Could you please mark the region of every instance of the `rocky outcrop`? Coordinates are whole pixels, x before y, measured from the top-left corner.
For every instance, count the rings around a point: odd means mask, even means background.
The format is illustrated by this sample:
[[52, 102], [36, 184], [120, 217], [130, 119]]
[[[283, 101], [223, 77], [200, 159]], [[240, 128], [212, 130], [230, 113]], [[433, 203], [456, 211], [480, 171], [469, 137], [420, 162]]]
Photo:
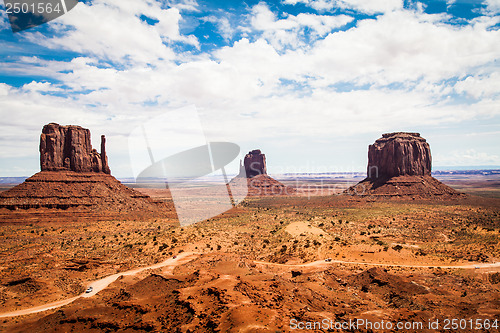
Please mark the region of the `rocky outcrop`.
[[110, 174], [105, 147], [105, 137], [101, 135], [101, 154], [92, 148], [90, 130], [77, 126], [63, 126], [53, 123], [44, 126], [42, 132], [40, 139], [40, 165], [42, 171], [58, 171], [93, 172]]
[[409, 198], [413, 199], [424, 198], [452, 198], [464, 195], [447, 186], [431, 176], [431, 153], [429, 143], [417, 133], [398, 132], [385, 134], [373, 144], [369, 146], [368, 157], [367, 178], [343, 192], [356, 197], [387, 198]]
[[236, 187], [243, 186], [247, 187], [247, 196], [265, 196], [288, 195], [293, 195], [297, 192], [295, 189], [280, 182], [267, 175], [266, 156], [259, 150], [253, 150], [246, 154], [242, 165], [240, 162], [240, 174], [230, 182], [231, 187]]
[[243, 165], [240, 164], [240, 177], [245, 176], [248, 178], [252, 178], [258, 175], [267, 175], [266, 159], [265, 154], [261, 154], [261, 150], [252, 150], [244, 157]]
[[173, 205], [162, 202], [156, 202], [148, 196], [125, 186], [110, 174], [106, 154], [105, 137], [101, 135], [101, 154], [91, 147], [90, 140], [90, 130], [77, 126], [62, 126], [52, 123], [43, 127], [40, 143], [40, 159], [42, 171], [29, 178], [24, 182], [7, 191], [0, 193], [0, 220], [14, 222], [33, 220], [37, 222], [40, 218], [59, 219], [66, 221], [91, 218], [92, 220], [125, 218], [130, 219], [156, 217], [171, 217], [175, 216]]
[[367, 177], [371, 179], [384, 178], [388, 178], [400, 176], [431, 176], [431, 156], [430, 147], [424, 138], [421, 137], [419, 133], [411, 133], [399, 132], [393, 133], [385, 134], [373, 144], [369, 146], [368, 157]]

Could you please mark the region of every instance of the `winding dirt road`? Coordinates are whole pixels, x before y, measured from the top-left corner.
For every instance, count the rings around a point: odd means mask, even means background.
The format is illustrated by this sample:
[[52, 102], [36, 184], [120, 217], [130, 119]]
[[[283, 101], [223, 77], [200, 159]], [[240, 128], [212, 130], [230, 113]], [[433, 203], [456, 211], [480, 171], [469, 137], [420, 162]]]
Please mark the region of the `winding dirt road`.
[[78, 296], [64, 300], [58, 301], [44, 305], [0, 314], [0, 318], [20, 316], [30, 314], [41, 312], [64, 306], [71, 303], [80, 298], [85, 298], [92, 297], [115, 281], [121, 276], [128, 276], [137, 274], [146, 270], [167, 267], [173, 267], [187, 262], [193, 259], [192, 256], [198, 254], [191, 252], [180, 253], [175, 259], [170, 258], [160, 263], [127, 271], [125, 272], [113, 274], [102, 279], [91, 282], [87, 287], [91, 287], [94, 289], [89, 293], [84, 293]]
[[[146, 270], [167, 267], [173, 268], [178, 265], [185, 263], [192, 260], [200, 255], [200, 253], [192, 252], [186, 252], [178, 255], [175, 259], [171, 258], [157, 264], [114, 274], [99, 280], [94, 281], [87, 286], [92, 286], [93, 290], [91, 293], [84, 293], [78, 296], [72, 298], [51, 303], [39, 306], [0, 314], [0, 318], [20, 316], [41, 312], [57, 308], [71, 303], [80, 298], [87, 298], [95, 295], [102, 290], [106, 288], [117, 279], [121, 276], [128, 276], [137, 274]], [[334, 260], [327, 262], [324, 260], [319, 260], [313, 262], [301, 264], [282, 264], [260, 261], [254, 261], [254, 263], [263, 265], [295, 268], [306, 267], [323, 267], [335, 264], [348, 264], [372, 266], [394, 267], [415, 268], [431, 268], [438, 267], [442, 268], [461, 269], [499, 268], [500, 268], [500, 262], [492, 263], [480, 263], [465, 265], [410, 265], [396, 264], [376, 263]]]
[[380, 263], [360, 262], [352, 261], [332, 260], [328, 262], [324, 260], [319, 260], [317, 261], [311, 262], [303, 264], [283, 264], [260, 261], [254, 261], [254, 263], [266, 265], [270, 266], [293, 267], [312, 267], [327, 266], [333, 264], [350, 264], [357, 265], [376, 266], [391, 267], [414, 268], [434, 268], [441, 267], [439, 268], [462, 269], [472, 269], [489, 268], [493, 268], [500, 267], [500, 262], [492, 263], [480, 263], [464, 265], [438, 265], [440, 264], [432, 265], [412, 265], [396, 264]]

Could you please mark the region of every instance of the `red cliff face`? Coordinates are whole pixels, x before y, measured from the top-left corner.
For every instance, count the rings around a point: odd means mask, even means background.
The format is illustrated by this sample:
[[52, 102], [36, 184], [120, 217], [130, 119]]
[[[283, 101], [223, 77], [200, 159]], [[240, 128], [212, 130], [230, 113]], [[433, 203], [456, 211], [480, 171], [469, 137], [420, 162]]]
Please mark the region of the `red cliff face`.
[[398, 132], [385, 134], [373, 144], [369, 146], [368, 159], [367, 178], [344, 191], [344, 194], [358, 197], [385, 198], [418, 199], [416, 198], [451, 199], [464, 196], [463, 194], [447, 186], [431, 176], [431, 154], [429, 144], [417, 133]]
[[385, 134], [373, 144], [369, 146], [367, 176], [369, 179], [386, 178], [401, 176], [431, 176], [431, 154], [429, 145], [424, 138], [421, 137], [419, 133], [411, 133], [399, 132], [393, 133]]
[[105, 149], [105, 137], [101, 136], [101, 155], [94, 149], [92, 149], [89, 130], [78, 126], [62, 126], [55, 123], [52, 123], [44, 126], [40, 139], [40, 163], [42, 171], [64, 171], [87, 172], [93, 172], [110, 174], [110, 170], [108, 164]]
[[246, 174], [246, 178], [252, 178], [259, 175], [267, 175], [266, 159], [265, 154], [262, 154], [260, 150], [253, 150], [245, 156], [243, 165], [239, 168], [241, 168], [240, 172], [240, 176], [243, 176], [243, 170]]

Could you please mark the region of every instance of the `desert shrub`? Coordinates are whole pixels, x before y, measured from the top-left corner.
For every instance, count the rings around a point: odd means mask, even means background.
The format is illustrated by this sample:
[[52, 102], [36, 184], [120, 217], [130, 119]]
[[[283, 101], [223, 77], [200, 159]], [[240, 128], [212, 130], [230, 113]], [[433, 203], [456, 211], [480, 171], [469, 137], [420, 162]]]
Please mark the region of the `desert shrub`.
[[392, 248], [396, 251], [400, 252], [403, 247], [400, 245], [398, 244], [396, 245]]
[[498, 273], [494, 273], [489, 275], [489, 279], [492, 284], [500, 284], [500, 273], [496, 272]]

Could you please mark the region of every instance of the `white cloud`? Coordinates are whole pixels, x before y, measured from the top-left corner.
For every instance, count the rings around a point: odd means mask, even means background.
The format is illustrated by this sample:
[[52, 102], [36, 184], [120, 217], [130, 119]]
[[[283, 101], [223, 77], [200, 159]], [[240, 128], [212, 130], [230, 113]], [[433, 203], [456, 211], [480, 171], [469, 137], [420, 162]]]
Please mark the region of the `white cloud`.
[[485, 3], [486, 1], [488, 11], [494, 14], [499, 13], [500, 11], [500, 0], [486, 0]]
[[7, 14], [6, 13], [4, 9], [0, 9], [0, 31], [5, 30], [11, 30], [10, 25]]
[[[150, 2], [111, 0], [91, 5], [81, 3], [56, 25], [61, 37], [48, 38], [31, 33], [30, 40], [58, 49], [69, 49], [84, 54], [69, 61], [44, 60], [37, 57], [23, 57], [14, 62], [0, 63], [1, 73], [31, 77], [44, 77], [54, 82], [31, 82], [19, 88], [0, 83], [0, 99], [2, 143], [1, 158], [35, 155], [41, 125], [53, 121], [68, 124], [78, 124], [91, 129], [95, 135], [103, 133], [108, 136], [110, 159], [115, 173], [127, 176], [127, 170], [119, 162], [127, 163], [126, 136], [138, 123], [167, 110], [195, 103], [210, 138], [252, 144], [256, 142], [321, 141], [325, 150], [332, 138], [400, 130], [417, 131], [421, 128], [500, 118], [498, 95], [500, 91], [497, 60], [500, 56], [500, 31], [491, 29], [500, 19], [489, 17], [476, 19], [468, 26], [450, 26], [443, 15], [427, 15], [418, 11], [390, 10], [375, 19], [363, 20], [347, 31], [332, 32], [351, 21], [352, 17], [304, 14], [277, 16], [263, 3], [251, 8], [249, 36], [212, 52], [195, 55], [174, 52], [171, 43], [180, 42], [196, 46], [196, 42], [178, 32], [183, 12], [177, 8], [163, 9]], [[205, 18], [217, 24], [224, 38], [231, 40], [242, 26], [230, 25], [228, 18]], [[465, 93], [480, 100], [471, 105], [453, 100], [454, 93]], [[154, 27], [140, 21], [140, 13], [160, 21]], [[470, 153], [470, 159], [485, 160], [484, 155]], [[116, 61], [118, 66], [104, 65], [103, 58]], [[13, 145], [20, 128], [24, 129], [18, 142]], [[310, 31], [309, 41], [305, 36], [305, 30]]]
[[169, 6], [177, 8], [182, 11], [188, 11], [199, 12], [199, 8], [198, 10], [199, 4], [194, 0], [185, 0], [181, 1], [170, 1], [168, 2]]
[[329, 11], [336, 7], [347, 9], [352, 9], [369, 14], [384, 13], [403, 8], [403, 1], [401, 0], [327, 0], [284, 0], [283, 3], [293, 5], [300, 3], [305, 4], [319, 11]]
[[457, 93], [465, 93], [472, 97], [477, 99], [482, 98], [489, 98], [500, 95], [500, 75], [497, 71], [482, 75], [469, 76], [462, 80], [457, 83], [454, 88]]
[[227, 17], [218, 17], [211, 15], [204, 18], [203, 17], [203, 21], [210, 22], [216, 25], [221, 36], [227, 41], [231, 40], [233, 37], [236, 31], [236, 27], [232, 25]]
[[32, 81], [31, 83], [23, 85], [20, 89], [27, 92], [41, 92], [39, 93], [57, 92], [64, 91], [60, 88], [56, 87], [51, 83], [49, 82], [40, 82]]
[[500, 165], [500, 157], [499, 155], [478, 151], [474, 149], [468, 149], [466, 150], [453, 150], [447, 154], [437, 155], [434, 159], [434, 164], [442, 166], [487, 166]]
[[252, 8], [251, 25], [253, 29], [263, 32], [263, 37], [271, 43], [275, 48], [280, 49], [285, 46], [289, 46], [296, 48], [305, 44], [304, 35], [304, 29], [309, 27], [313, 32], [313, 42], [317, 38], [325, 35], [334, 29], [342, 27], [353, 20], [353, 18], [345, 15], [330, 16], [301, 13], [296, 16], [290, 15], [283, 19], [278, 19], [265, 3], [260, 3]]
[[461, 77], [473, 68], [495, 61], [500, 53], [500, 31], [487, 29], [484, 22], [476, 22], [471, 26], [459, 28], [440, 23], [435, 15], [428, 15], [411, 12], [394, 12], [380, 17], [376, 20], [365, 20], [359, 23], [358, 27], [347, 31], [328, 35], [324, 40], [319, 41], [303, 60], [309, 63], [312, 73], [323, 73], [325, 85], [331, 84], [331, 81], [356, 81], [360, 83], [374, 83], [384, 85], [393, 82], [413, 81], [423, 78], [434, 82], [456, 76]]
[[[198, 48], [199, 44], [195, 36], [185, 36], [179, 33], [179, 23], [182, 18], [178, 8], [162, 9], [159, 3], [150, 0], [146, 1], [118, 0], [107, 1], [99, 0], [91, 4], [80, 3], [71, 11], [52, 24], [53, 28], [59, 32], [59, 36], [48, 38], [39, 33], [26, 33], [26, 37], [29, 41], [55, 49], [64, 49], [95, 56], [105, 60], [132, 64], [151, 63], [161, 60], [171, 60], [175, 58], [175, 54], [166, 44], [178, 42], [190, 44]], [[158, 21], [153, 26], [141, 20], [142, 15]]]
[[0, 83], [0, 97], [7, 96], [10, 90], [10, 86], [6, 84], [2, 83]]

